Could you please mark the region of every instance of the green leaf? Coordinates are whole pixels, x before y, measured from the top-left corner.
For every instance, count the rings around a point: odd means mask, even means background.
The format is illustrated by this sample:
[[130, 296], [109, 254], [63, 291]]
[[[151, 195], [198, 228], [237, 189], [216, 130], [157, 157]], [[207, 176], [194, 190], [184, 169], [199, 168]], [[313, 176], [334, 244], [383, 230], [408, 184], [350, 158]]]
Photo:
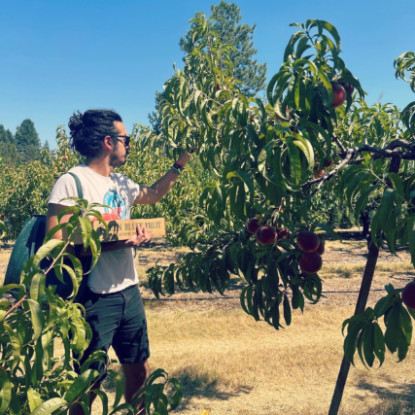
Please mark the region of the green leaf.
[[401, 309], [403, 308], [401, 304], [397, 303], [385, 316], [385, 323], [386, 327], [385, 336], [384, 336], [386, 345], [392, 354], [398, 350], [398, 357], [399, 361], [403, 360], [407, 353], [409, 344], [406, 335], [403, 330], [401, 326]]
[[99, 371], [91, 369], [87, 369], [76, 378], [70, 387], [67, 391], [64, 396], [66, 402], [71, 403], [76, 399], [82, 395], [96, 382], [99, 375]]
[[374, 353], [374, 325], [370, 323], [369, 324], [365, 329], [362, 334], [363, 347], [364, 355], [365, 360], [368, 366], [371, 367], [373, 366], [375, 354]]
[[374, 340], [374, 349], [373, 347], [374, 352], [380, 363], [380, 367], [383, 364], [385, 355], [385, 342], [383, 333], [380, 327], [377, 322], [373, 323], [374, 328], [374, 332], [373, 336]]
[[108, 372], [111, 377], [112, 380], [115, 381], [115, 395], [113, 403], [113, 407], [117, 407], [120, 401], [123, 396], [124, 390], [124, 383], [123, 378], [119, 372], [110, 369]]
[[39, 406], [32, 412], [31, 411], [31, 415], [50, 415], [55, 411], [59, 409], [62, 409], [67, 406], [67, 402], [62, 398], [55, 397], [44, 402]]
[[1, 297], [7, 292], [17, 288], [22, 287], [18, 284], [8, 284], [1, 287], [0, 288], [0, 297]]
[[248, 285], [243, 288], [240, 295], [240, 303], [243, 310], [246, 314], [251, 314], [248, 307], [247, 302], [248, 291], [251, 290], [252, 290], [252, 286]]
[[81, 227], [82, 233], [82, 238], [84, 249], [86, 249], [89, 247], [89, 243], [91, 238], [92, 230], [92, 224], [89, 218], [87, 217], [79, 217], [79, 223]]
[[366, 208], [370, 194], [375, 190], [376, 190], [376, 186], [372, 185], [361, 190], [360, 195], [359, 195], [355, 205], [355, 218], [359, 218], [360, 213]]
[[[41, 261], [45, 258], [51, 255], [54, 250], [57, 249], [61, 250], [65, 246], [66, 242], [58, 239], [51, 239], [41, 246], [37, 252], [33, 257], [32, 264], [33, 267], [38, 267]], [[28, 271], [27, 266], [25, 266], [24, 271], [26, 272]]]
[[7, 410], [12, 399], [13, 388], [13, 384], [10, 380], [7, 374], [2, 370], [0, 370], [0, 386], [1, 384], [0, 391], [0, 412], [1, 414], [5, 414]]
[[290, 177], [286, 176], [286, 180], [289, 180], [295, 183], [295, 185], [299, 185], [301, 181], [301, 177], [303, 172], [301, 164], [300, 156], [298, 150], [298, 148], [291, 137], [286, 137], [286, 140], [288, 155], [290, 171]]
[[43, 322], [43, 317], [41, 308], [38, 302], [32, 299], [28, 299], [26, 300], [28, 303], [30, 308], [32, 325], [33, 325], [33, 340], [37, 340], [40, 336], [42, 334]]
[[287, 295], [284, 295], [283, 302], [283, 312], [285, 321], [287, 325], [290, 325], [291, 323], [291, 317], [292, 317], [291, 313], [291, 309]]
[[102, 407], [102, 412], [99, 414], [106, 415], [108, 414], [108, 406], [109, 408], [108, 401], [108, 395], [105, 391], [98, 389], [95, 388], [94, 393], [96, 395], [100, 398]]
[[299, 134], [295, 133], [291, 133], [290, 136], [294, 138], [296, 138], [291, 142], [295, 145], [300, 149], [305, 156], [307, 160], [309, 166], [314, 166], [315, 161], [314, 160], [314, 152], [313, 147], [309, 141]]
[[45, 278], [46, 280], [45, 274], [41, 273], [36, 273], [32, 279], [30, 285], [30, 298], [37, 302], [44, 293], [45, 285]]
[[405, 336], [408, 347], [411, 343], [412, 335], [412, 321], [407, 309], [402, 306], [400, 308], [399, 323], [402, 330]]
[[412, 224], [410, 221], [407, 226], [409, 235], [408, 239], [409, 243], [409, 249], [411, 256], [411, 261], [413, 266], [415, 266], [415, 220], [412, 220]]
[[4, 222], [2, 221], [0, 221], [0, 239], [4, 239], [7, 235], [7, 228]]
[[27, 399], [29, 404], [29, 408], [32, 413], [37, 407], [39, 407], [42, 403], [44, 401], [42, 401], [40, 393], [32, 388], [29, 388], [27, 391]]
[[[318, 77], [323, 84], [323, 85], [328, 92], [332, 91], [332, 87], [331, 82], [329, 78], [325, 72], [320, 68], [318, 70]], [[330, 95], [329, 98], [330, 100]], [[331, 98], [332, 100], [332, 97]]]

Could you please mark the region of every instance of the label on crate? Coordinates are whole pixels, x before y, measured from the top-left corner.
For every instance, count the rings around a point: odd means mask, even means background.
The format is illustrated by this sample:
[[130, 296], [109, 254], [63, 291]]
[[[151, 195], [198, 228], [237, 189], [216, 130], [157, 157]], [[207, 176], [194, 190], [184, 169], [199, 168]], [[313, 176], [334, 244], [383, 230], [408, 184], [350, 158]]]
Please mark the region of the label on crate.
[[[148, 235], [152, 234], [152, 238], [163, 237], [166, 235], [165, 220], [164, 218], [151, 218], [147, 219], [112, 220], [107, 220], [108, 232], [106, 230], [104, 225], [98, 221], [92, 223], [94, 229], [97, 233], [101, 242], [106, 242], [124, 240], [129, 239], [135, 235], [137, 226], [138, 224], [142, 229], [145, 225]], [[74, 242], [76, 244], [82, 244], [82, 238], [80, 232], [75, 235]]]

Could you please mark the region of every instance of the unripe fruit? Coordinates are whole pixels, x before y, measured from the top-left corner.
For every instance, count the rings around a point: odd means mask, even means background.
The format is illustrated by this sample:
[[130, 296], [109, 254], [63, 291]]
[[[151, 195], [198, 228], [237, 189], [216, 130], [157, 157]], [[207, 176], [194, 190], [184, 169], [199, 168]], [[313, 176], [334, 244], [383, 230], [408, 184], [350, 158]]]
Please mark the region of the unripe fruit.
[[331, 85], [332, 85], [333, 93], [333, 98], [332, 107], [336, 108], [337, 107], [341, 105], [346, 99], [346, 92], [344, 87], [340, 84], [336, 82], [332, 82]]
[[268, 245], [274, 243], [275, 240], [277, 236], [277, 234], [274, 228], [270, 226], [265, 225], [261, 226], [260, 226], [256, 232], [256, 238], [259, 244]]
[[304, 272], [309, 273], [314, 273], [320, 270], [322, 265], [322, 259], [320, 255], [316, 252], [312, 252], [310, 253], [304, 252], [301, 256], [299, 262], [300, 269]]
[[249, 220], [246, 226], [246, 230], [250, 233], [255, 234], [259, 227], [259, 219], [257, 218], [253, 218]]
[[304, 252], [314, 252], [318, 249], [320, 242], [320, 238], [314, 232], [308, 231], [300, 231], [298, 234], [297, 239], [297, 243], [300, 249]]
[[402, 292], [402, 300], [403, 302], [408, 308], [415, 309], [415, 281], [412, 281], [405, 286]]

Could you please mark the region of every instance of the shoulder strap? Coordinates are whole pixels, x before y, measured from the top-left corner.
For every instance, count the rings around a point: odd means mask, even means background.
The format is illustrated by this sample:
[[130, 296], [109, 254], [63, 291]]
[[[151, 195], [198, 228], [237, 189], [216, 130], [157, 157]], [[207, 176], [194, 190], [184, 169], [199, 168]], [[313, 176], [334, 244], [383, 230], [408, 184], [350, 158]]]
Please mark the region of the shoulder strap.
[[67, 173], [74, 177], [76, 184], [77, 189], [78, 197], [82, 199], [83, 198], [83, 194], [82, 187], [81, 183], [78, 177], [75, 173], [71, 172], [69, 172]]

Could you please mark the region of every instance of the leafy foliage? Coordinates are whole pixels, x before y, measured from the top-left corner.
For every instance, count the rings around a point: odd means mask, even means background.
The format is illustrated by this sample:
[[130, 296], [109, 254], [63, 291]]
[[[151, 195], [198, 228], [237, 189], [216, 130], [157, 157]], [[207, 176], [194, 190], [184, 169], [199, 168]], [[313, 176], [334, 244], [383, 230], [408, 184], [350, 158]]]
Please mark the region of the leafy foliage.
[[10, 239], [16, 238], [23, 226], [24, 222], [35, 214], [45, 214], [47, 210], [47, 202], [54, 183], [59, 176], [64, 173], [71, 167], [78, 164], [78, 158], [69, 147], [69, 143], [64, 129], [61, 125], [57, 130], [57, 138], [58, 147], [56, 151], [50, 152], [46, 150], [42, 151], [40, 160], [27, 162], [16, 165], [8, 163], [7, 160], [0, 159], [0, 215], [7, 224], [9, 231], [8, 235]]
[[[241, 307], [257, 320], [262, 319], [277, 328], [291, 323], [291, 309], [303, 309], [306, 299], [317, 303], [321, 294], [321, 282], [317, 274], [302, 273], [297, 265], [300, 253], [294, 237], [300, 229], [331, 230], [324, 222], [325, 216], [313, 211], [326, 203], [333, 209], [333, 201], [338, 200], [350, 213], [350, 220], [356, 224], [363, 215], [371, 220], [370, 241], [378, 247], [387, 246], [394, 253], [398, 247], [409, 247], [413, 262], [415, 257], [413, 202], [414, 160], [411, 105], [402, 112], [390, 104], [367, 106], [361, 85], [340, 57], [341, 46], [338, 32], [329, 22], [311, 19], [302, 24], [293, 24], [299, 30], [291, 37], [285, 50], [283, 64], [267, 85], [267, 101], [246, 96], [240, 89], [234, 74], [230, 48], [221, 43], [217, 34], [201, 14], [192, 21], [187, 37], [193, 45], [185, 59], [185, 66], [166, 82], [164, 95], [160, 107], [164, 137], [144, 133], [145, 139], [160, 147], [165, 139], [175, 155], [186, 149], [196, 148], [202, 167], [212, 173], [212, 181], [203, 185], [203, 204], [208, 220], [217, 224], [215, 237], [206, 245], [198, 244], [194, 252], [182, 258], [178, 264], [149, 270], [150, 284], [156, 295], [170, 294], [181, 288], [223, 293], [233, 274], [242, 278]], [[388, 286], [388, 300], [381, 301], [374, 309], [369, 308], [346, 321], [345, 355], [352, 361], [356, 350], [365, 364], [372, 366], [376, 358], [383, 363], [386, 348], [397, 353], [400, 361], [406, 356], [412, 334], [411, 311], [403, 307], [398, 291]], [[245, 223], [253, 217], [275, 228], [289, 228], [291, 237], [266, 246], [259, 243], [253, 235], [246, 232]], [[413, 75], [413, 54], [407, 52], [396, 61], [397, 76], [404, 77], [409, 70], [411, 83]], [[344, 104], [335, 103], [335, 84], [341, 85], [345, 91]], [[312, 172], [324, 166], [328, 170], [310, 179]], [[386, 329], [384, 334], [377, 320], [383, 315]]]
[[[167, 373], [160, 369], [152, 373], [142, 390], [138, 391], [136, 398], [131, 404], [120, 404], [122, 393], [122, 381], [120, 375], [110, 369], [109, 373], [117, 383], [115, 401], [110, 409], [107, 394], [94, 388], [101, 375], [90, 366], [95, 361], [107, 361], [106, 353], [96, 352], [81, 366], [79, 375], [72, 369], [76, 361], [74, 355], [80, 358], [90, 342], [91, 331], [84, 318], [83, 306], [73, 302], [84, 272], [80, 259], [69, 253], [68, 248], [76, 233], [81, 229], [85, 248], [92, 248], [92, 267], [100, 255], [100, 243], [97, 234], [93, 232], [90, 217], [94, 217], [103, 222], [101, 215], [95, 208], [99, 205], [94, 204], [88, 205], [84, 199], [77, 199], [77, 206], [69, 208], [73, 214], [68, 223], [59, 224], [46, 235], [44, 244], [26, 264], [21, 276], [20, 284], [10, 284], [0, 288], [0, 412], [12, 414], [47, 414], [66, 413], [69, 408], [76, 404], [82, 406], [87, 414], [90, 396], [93, 391], [102, 400], [103, 414], [114, 414], [123, 409], [127, 414], [135, 414], [134, 406], [144, 398], [148, 414], [166, 414], [180, 403], [181, 393], [177, 380], [168, 378]], [[60, 279], [64, 268], [70, 276], [73, 286], [72, 299], [66, 300], [55, 294], [55, 287], [46, 285], [46, 275], [53, 270]], [[57, 229], [65, 229], [68, 236], [67, 240], [51, 239]], [[50, 266], [46, 268], [42, 267], [42, 261], [47, 258], [52, 259]], [[66, 211], [65, 210], [59, 214], [59, 220]], [[67, 265], [66, 258], [72, 266]]]
[[[298, 268], [299, 251], [295, 243], [296, 232], [303, 228], [317, 228], [309, 212], [311, 204], [310, 176], [315, 164], [315, 154], [323, 161], [334, 153], [333, 138], [336, 126], [336, 112], [331, 104], [333, 79], [349, 82], [363, 95], [360, 85], [339, 57], [340, 43], [336, 30], [327, 22], [309, 20], [292, 38], [285, 52], [286, 60], [280, 70], [271, 80], [267, 89], [268, 103], [243, 95], [233, 74], [230, 48], [222, 43], [205, 18], [193, 18], [191, 34], [194, 47], [185, 59], [185, 67], [167, 81], [161, 108], [164, 136], [155, 136], [149, 132], [142, 135], [148, 144], [153, 139], [155, 149], [162, 146], [166, 138], [174, 155], [186, 149], [196, 148], [202, 167], [212, 173], [212, 180], [206, 184], [201, 194], [207, 218], [215, 225], [216, 240], [210, 239], [208, 247], [197, 245], [201, 253], [190, 254], [175, 267], [171, 266], [164, 270], [157, 268], [149, 273], [155, 293], [173, 292], [174, 284], [191, 288], [195, 286], [207, 291], [215, 289], [222, 292], [231, 274], [238, 274], [247, 284], [241, 295], [242, 308], [257, 319], [261, 317], [277, 328], [281, 326], [279, 316], [283, 314], [287, 325], [291, 320], [291, 309], [304, 305], [304, 296], [316, 302], [321, 294], [321, 282], [317, 275], [301, 273]], [[246, 221], [253, 216], [275, 227], [289, 227], [293, 237], [265, 248], [244, 231]], [[346, 108], [350, 108], [353, 99], [349, 93]]]
[[[412, 334], [412, 320], [415, 316], [414, 310], [406, 307], [402, 303], [400, 294], [400, 290], [395, 290], [392, 285], [386, 286], [387, 295], [379, 300], [376, 304], [374, 308], [367, 308], [364, 313], [356, 315], [346, 320], [343, 324], [343, 331], [347, 326], [347, 335], [344, 342], [344, 347], [345, 355], [352, 363], [354, 355], [357, 349], [361, 361], [368, 366], [372, 367], [376, 357], [381, 365], [384, 361], [386, 348], [392, 353], [397, 352], [399, 362], [406, 357], [411, 342]], [[383, 317], [385, 328], [384, 332], [377, 321]]]
[[[415, 53], [411, 51], [407, 51], [399, 56], [394, 63], [395, 69], [395, 73], [396, 77], [408, 81], [413, 92], [415, 92]], [[409, 131], [411, 135], [415, 132], [415, 101], [413, 101], [407, 105], [402, 112], [402, 118]], [[409, 80], [406, 76], [409, 71]]]

